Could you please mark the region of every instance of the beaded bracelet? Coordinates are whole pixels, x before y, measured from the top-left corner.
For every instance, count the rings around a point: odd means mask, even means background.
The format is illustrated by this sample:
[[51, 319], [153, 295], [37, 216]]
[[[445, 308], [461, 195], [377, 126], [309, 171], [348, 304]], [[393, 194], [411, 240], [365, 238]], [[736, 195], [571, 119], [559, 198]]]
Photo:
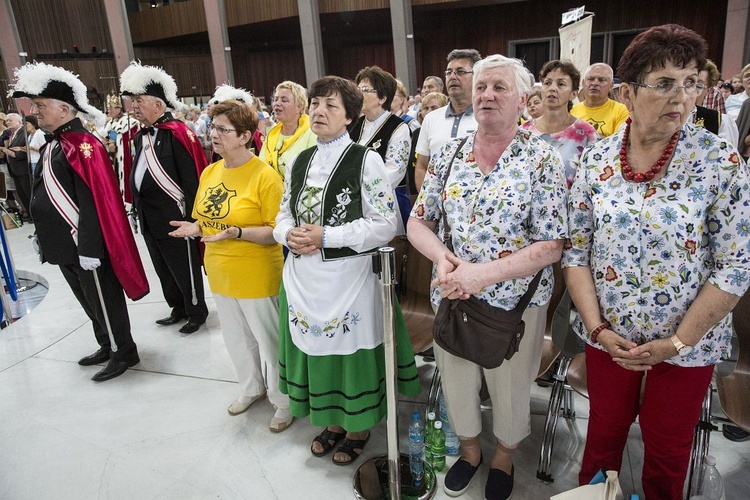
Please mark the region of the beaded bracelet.
[[604, 320], [606, 321], [602, 323], [593, 329], [590, 333], [590, 339], [592, 343], [596, 344], [598, 335], [604, 330], [610, 328], [611, 324], [608, 321]]

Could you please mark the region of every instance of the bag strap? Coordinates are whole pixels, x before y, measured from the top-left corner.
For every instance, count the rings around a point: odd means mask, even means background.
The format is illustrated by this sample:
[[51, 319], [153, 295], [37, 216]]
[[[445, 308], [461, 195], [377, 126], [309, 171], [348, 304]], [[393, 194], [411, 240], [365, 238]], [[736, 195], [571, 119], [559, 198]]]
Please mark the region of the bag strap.
[[458, 153], [467, 141], [469, 136], [465, 136], [460, 142], [449, 163], [447, 171], [445, 176], [443, 188], [443, 199], [441, 202], [441, 215], [443, 226], [443, 242], [450, 251], [454, 251], [450, 234], [450, 228], [448, 224], [447, 217], [444, 206], [445, 194], [445, 188], [455, 159]]
[[[530, 283], [527, 290], [519, 301], [514, 311], [524, 311], [530, 302], [539, 284], [543, 270], [542, 268], [535, 276]], [[447, 215], [445, 211], [444, 204], [445, 203], [441, 203], [441, 215], [443, 226], [443, 242], [450, 251], [454, 251], [450, 234], [450, 228], [447, 219]], [[468, 135], [461, 140], [449, 163], [444, 182], [443, 189], [443, 202], [445, 199], [445, 188], [455, 159], [458, 153], [467, 141]]]
[[523, 312], [526, 308], [530, 302], [532, 298], [535, 293], [541, 278], [544, 268], [543, 268], [537, 272], [537, 273], [530, 283], [526, 291], [517, 304], [513, 312]]

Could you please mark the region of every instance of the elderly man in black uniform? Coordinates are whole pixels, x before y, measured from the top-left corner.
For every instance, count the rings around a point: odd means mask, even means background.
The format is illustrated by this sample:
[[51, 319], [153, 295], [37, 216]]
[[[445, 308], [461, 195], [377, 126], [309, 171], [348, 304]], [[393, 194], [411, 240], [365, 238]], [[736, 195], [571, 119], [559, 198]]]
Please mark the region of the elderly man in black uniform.
[[149, 292], [144, 270], [127, 219], [112, 166], [104, 146], [82, 124], [77, 116], [80, 112], [86, 119], [104, 118], [100, 112], [88, 104], [85, 86], [71, 73], [61, 68], [41, 63], [33, 63], [16, 70], [13, 98], [27, 97], [32, 100], [32, 112], [41, 127], [54, 133], [54, 139], [41, 149], [41, 158], [37, 165], [30, 206], [35, 223], [42, 260], [58, 266], [77, 299], [92, 322], [99, 349], [78, 361], [82, 367], [110, 362], [91, 378], [95, 381], [105, 381], [120, 375], [140, 361], [136, 345], [132, 338], [124, 292], [135, 301]]
[[177, 104], [177, 87], [173, 78], [159, 68], [133, 62], [120, 76], [121, 94], [132, 97], [134, 117], [144, 126], [134, 137], [135, 153], [130, 176], [130, 184], [134, 205], [140, 221], [144, 238], [166, 300], [171, 309], [170, 315], [155, 322], [160, 325], [172, 325], [184, 319], [188, 320], [180, 329], [180, 333], [193, 334], [205, 322], [208, 312], [204, 298], [204, 290], [197, 241], [190, 239], [180, 240], [168, 235], [174, 228], [168, 223], [173, 220], [193, 220], [191, 216], [200, 174], [208, 163], [199, 139], [184, 123], [173, 118], [167, 107], [175, 108]]

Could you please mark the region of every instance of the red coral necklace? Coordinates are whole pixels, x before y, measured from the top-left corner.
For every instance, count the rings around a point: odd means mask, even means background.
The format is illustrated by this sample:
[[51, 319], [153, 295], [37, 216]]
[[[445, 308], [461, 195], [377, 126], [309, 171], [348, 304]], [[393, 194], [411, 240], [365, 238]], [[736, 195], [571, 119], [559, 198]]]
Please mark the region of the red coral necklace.
[[680, 134], [680, 129], [673, 135], [663, 153], [657, 162], [647, 171], [643, 173], [633, 173], [633, 167], [628, 163], [627, 156], [627, 146], [629, 138], [630, 128], [632, 120], [629, 117], [626, 122], [626, 126], [623, 135], [622, 144], [620, 152], [620, 160], [622, 173], [624, 178], [629, 181], [640, 183], [652, 180], [656, 174], [660, 173], [671, 156], [673, 152]]

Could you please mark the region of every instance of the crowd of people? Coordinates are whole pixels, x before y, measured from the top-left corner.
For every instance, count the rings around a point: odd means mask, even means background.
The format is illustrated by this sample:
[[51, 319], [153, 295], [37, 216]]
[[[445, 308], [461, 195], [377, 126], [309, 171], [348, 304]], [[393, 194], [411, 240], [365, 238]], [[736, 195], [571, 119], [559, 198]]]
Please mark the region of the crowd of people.
[[[638, 418], [645, 447], [642, 485], [647, 498], [681, 499], [693, 433], [715, 364], [731, 355], [732, 309], [750, 285], [750, 181], [746, 164], [750, 144], [750, 64], [726, 89], [700, 35], [676, 24], [653, 27], [635, 37], [617, 65], [618, 95], [612, 66], [599, 62], [581, 72], [570, 61], [549, 60], [535, 78], [520, 60], [461, 48], [449, 53], [444, 75], [425, 78], [420, 97], [411, 102], [402, 83], [377, 65], [363, 68], [353, 80], [328, 75], [304, 87], [288, 80], [275, 87], [272, 122], [249, 91], [222, 84], [208, 103], [208, 124], [195, 106], [180, 121], [169, 111], [182, 109], [174, 79], [160, 68], [133, 63], [120, 75], [120, 95], [107, 98], [109, 120], [97, 137], [84, 124], [103, 120], [103, 114], [89, 105], [83, 84], [69, 71], [40, 62], [16, 70], [13, 97], [32, 99], [27, 134], [19, 134], [21, 116], [6, 115], [11, 143], [2, 149], [10, 166], [30, 153], [33, 170], [10, 168], [22, 206], [34, 219], [43, 261], [58, 265], [92, 324], [99, 349], [78, 361], [82, 365], [106, 364], [92, 379], [102, 381], [117, 377], [139, 362], [124, 295], [136, 301], [150, 291], [133, 235], [142, 234], [170, 312], [155, 322], [164, 327], [180, 323], [184, 335], [198, 331], [209, 313], [204, 296], [202, 273], [207, 273], [226, 347], [239, 379], [239, 393], [227, 412], [237, 416], [266, 397], [275, 410], [268, 430], [281, 433], [299, 417], [323, 428], [309, 446], [316, 458], [333, 452], [332, 463], [345, 466], [359, 458], [386, 409], [381, 300], [370, 262], [373, 251], [400, 234], [434, 263], [430, 297], [436, 311], [443, 300], [461, 301], [474, 297], [496, 310], [513, 311], [528, 290], [531, 299], [523, 314], [526, 329], [514, 356], [492, 369], [434, 344], [450, 423], [460, 439], [461, 455], [445, 476], [444, 491], [454, 497], [465, 492], [482, 464], [480, 390], [484, 380], [492, 403], [492, 433], [496, 440], [485, 488], [485, 499], [509, 499], [514, 484], [514, 452], [530, 432], [530, 391], [539, 367], [547, 311], [554, 284], [552, 265], [561, 260], [567, 289], [563, 305], [575, 312], [572, 329], [585, 344], [591, 410], [579, 482], [586, 485], [601, 468], [619, 470], [630, 425]], [[421, 391], [404, 317], [395, 303], [399, 392], [411, 396]], [[53, 134], [47, 143], [37, 128]]]

